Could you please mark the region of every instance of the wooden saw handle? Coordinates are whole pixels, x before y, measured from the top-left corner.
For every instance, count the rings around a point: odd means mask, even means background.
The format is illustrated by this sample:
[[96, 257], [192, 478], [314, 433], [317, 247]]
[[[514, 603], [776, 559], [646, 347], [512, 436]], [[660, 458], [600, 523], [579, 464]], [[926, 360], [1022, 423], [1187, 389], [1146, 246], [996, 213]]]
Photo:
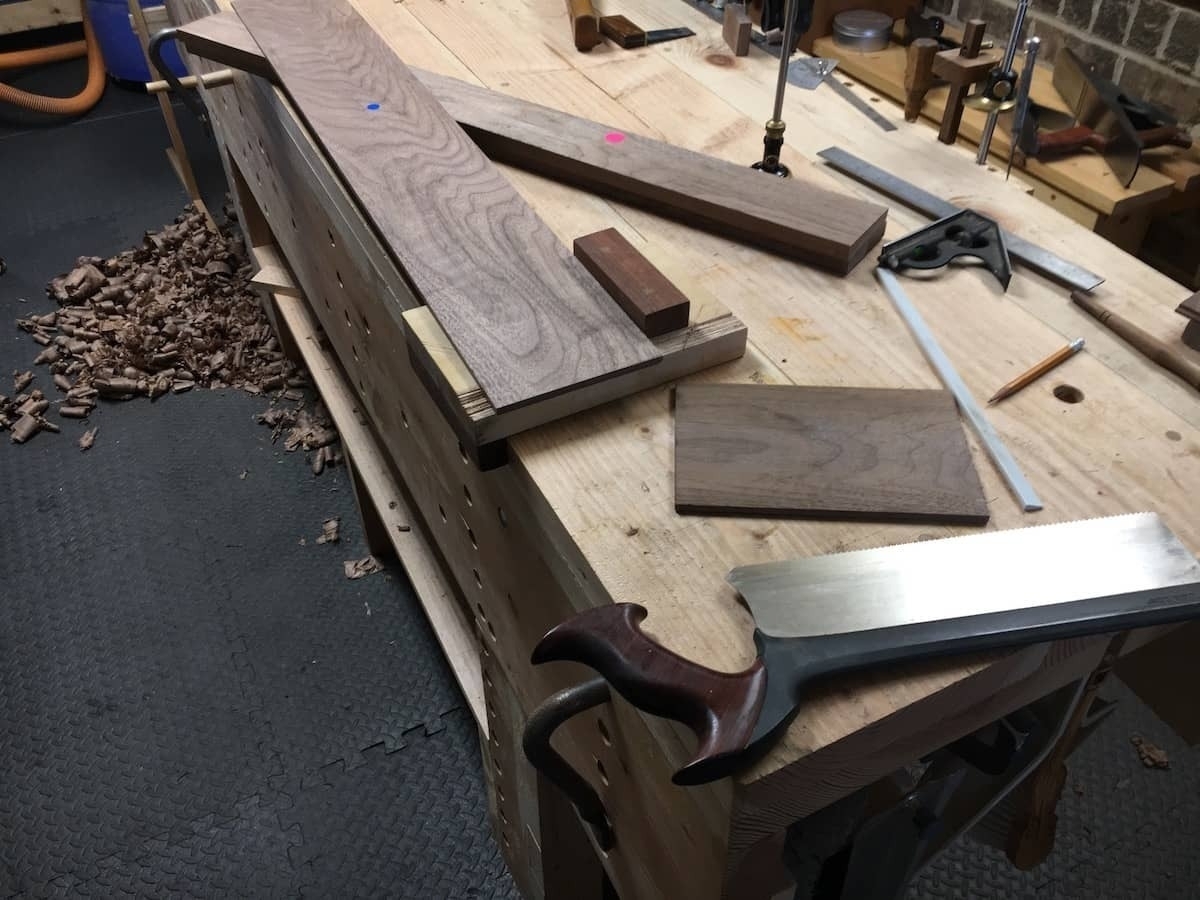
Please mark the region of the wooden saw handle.
[[1176, 126], [1168, 125], [1139, 131], [1138, 135], [1142, 142], [1144, 150], [1165, 146], [1176, 146], [1186, 149], [1191, 147], [1193, 142], [1189, 134]]
[[1043, 159], [1049, 157], [1073, 154], [1089, 148], [1102, 153], [1107, 146], [1107, 140], [1087, 126], [1075, 126], [1057, 131], [1038, 133], [1036, 158]]
[[533, 650], [532, 662], [573, 661], [587, 665], [601, 674], [626, 700], [645, 712], [684, 723], [695, 733], [700, 742], [695, 757], [672, 777], [676, 784], [698, 784], [711, 780], [727, 758], [747, 748], [766, 695], [766, 671], [761, 658], [740, 674], [718, 672], [685, 659], [652, 640], [638, 626], [648, 612], [639, 604], [621, 603], [592, 608], [570, 618], [547, 633]]

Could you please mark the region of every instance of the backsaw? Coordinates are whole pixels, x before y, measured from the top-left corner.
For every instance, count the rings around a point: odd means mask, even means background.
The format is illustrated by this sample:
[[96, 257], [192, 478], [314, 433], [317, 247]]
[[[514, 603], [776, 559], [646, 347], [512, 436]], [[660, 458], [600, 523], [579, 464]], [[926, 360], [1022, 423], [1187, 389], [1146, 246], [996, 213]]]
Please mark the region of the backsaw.
[[1200, 563], [1154, 513], [1136, 514], [995, 532], [735, 568], [726, 576], [754, 613], [757, 660], [742, 673], [721, 673], [686, 659], [659, 645], [638, 627], [648, 612], [638, 604], [620, 603], [586, 610], [552, 629], [533, 650], [533, 663], [567, 659], [595, 668], [628, 701], [646, 712], [685, 723], [700, 739], [697, 754], [672, 777], [677, 784], [701, 784], [732, 774], [760, 757], [795, 717], [810, 683], [836, 675], [892, 663], [990, 650], [1200, 618]]

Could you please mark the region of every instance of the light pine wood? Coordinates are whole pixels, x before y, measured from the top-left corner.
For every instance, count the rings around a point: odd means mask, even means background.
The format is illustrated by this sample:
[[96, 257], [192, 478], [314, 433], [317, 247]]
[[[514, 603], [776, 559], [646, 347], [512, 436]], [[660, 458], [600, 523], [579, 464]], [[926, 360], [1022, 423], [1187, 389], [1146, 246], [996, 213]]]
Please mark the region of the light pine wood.
[[[159, 93], [157, 99], [171, 145], [166, 151], [168, 159], [190, 200], [202, 213], [209, 228], [215, 232], [217, 227], [200, 194], [169, 96]], [[137, 0], [128, 0], [129, 19], [132, 30], [136, 36], [148, 70], [153, 74], [155, 70], [149, 55], [150, 32], [145, 12]]]
[[81, 21], [80, 4], [66, 0], [19, 0], [16, 2], [4, 5], [0, 12], [0, 35], [27, 30], [46, 28]]
[[431, 95], [353, 10], [341, 4], [296, 0], [287, 6], [273, 0], [240, 0], [237, 11], [312, 130], [383, 237], [423, 302], [430, 307], [496, 408], [517, 407], [660, 359], [645, 337], [638, 332]]
[[[364, 369], [368, 411], [389, 433], [423, 516], [431, 520], [455, 581], [475, 592], [499, 636], [493, 645], [527, 710], [551, 689], [579, 677], [574, 668], [530, 670], [518, 652], [564, 603], [580, 608], [623, 598], [649, 607], [648, 631], [681, 654], [733, 672], [752, 659], [751, 623], [722, 582], [729, 565], [955, 533], [944, 527], [683, 519], [671, 511], [671, 413], [666, 389], [652, 390], [513, 438], [511, 466], [481, 478], [457, 457], [456, 440], [423, 390], [377, 360]], [[692, 748], [691, 738], [618, 702], [605, 715], [614, 745], [629, 769], [602, 790], [611, 814], [632, 835], [603, 861], [624, 895], [715, 897], [732, 878], [744, 851], [787, 824], [928, 751], [1090, 670], [1100, 653], [1085, 642], [849, 680], [807, 702], [802, 718], [767, 759], [737, 782], [698, 792], [670, 788], [668, 775]], [[985, 393], [1017, 373], [1033, 347], [1084, 335], [1090, 351], [1073, 363], [1070, 382], [1086, 393], [1084, 402], [1066, 406], [1034, 385], [996, 414], [997, 424], [1049, 503], [1046, 512], [1030, 518], [1017, 513], [993, 473], [980, 466], [985, 492], [995, 502], [994, 528], [1155, 507], [1194, 550], [1200, 547], [1194, 516], [1175, 486], [1196, 482], [1200, 415], [1195, 395], [1073, 309], [1059, 288], [1025, 275], [1003, 296], [970, 271], [957, 271], [922, 285], [916, 302], [973, 391]], [[606, 121], [743, 164], [761, 154], [761, 120], [776, 77], [772, 61], [755, 53], [729, 67], [707, 59], [724, 48], [718, 25], [682, 6], [632, 0], [621, 11], [648, 28], [685, 24], [699, 35], [663, 54], [627, 54], [618, 67], [609, 53], [575, 54], [559, 0], [461, 6], [428, 0], [358, 0], [357, 5], [404, 59], [440, 74], [469, 79], [582, 116], [602, 109]], [[618, 224], [642, 235], [750, 325], [752, 345], [744, 359], [707, 378], [745, 382], [935, 387], [936, 382], [868, 275], [840, 279], [506, 168], [505, 173], [563, 239]], [[975, 167], [971, 153], [939, 146], [927, 128], [883, 134], [830, 91], [788, 92], [786, 163], [817, 182], [857, 192], [804, 158], [837, 143], [947, 198], [986, 211], [1023, 235], [1107, 276], [1102, 300], [1163, 340], [1178, 340], [1180, 318], [1171, 310], [1188, 293], [1024, 193], [1027, 186]], [[212, 95], [233, 133], [268, 142], [272, 169], [259, 160], [251, 186], [272, 198], [271, 219], [289, 234], [286, 200], [309, 189], [307, 178], [272, 191], [287, 162], [287, 104], [250, 105], [263, 89], [237, 84], [245, 117]], [[590, 719], [564, 731], [569, 758], [590, 773], [603, 743]], [[344, 324], [329, 337], [349, 369], [353, 331]], [[892, 237], [919, 226], [921, 218], [895, 209]], [[329, 201], [304, 213], [313, 220], [343, 214]], [[471, 519], [478, 550], [455, 523], [459, 511]], [[529, 563], [519, 590], [511, 581], [516, 559]], [[379, 297], [392, 288], [366, 279], [362, 293]], [[503, 527], [489, 503], [496, 496], [509, 523]], [[255, 157], [243, 137], [238, 154], [249, 163]], [[300, 279], [321, 279], [311, 266]]]
[[675, 508], [679, 513], [829, 519], [854, 518], [875, 521], [933, 521], [982, 524], [988, 520], [987, 507], [952, 395], [942, 391], [705, 384], [679, 386], [675, 399]]

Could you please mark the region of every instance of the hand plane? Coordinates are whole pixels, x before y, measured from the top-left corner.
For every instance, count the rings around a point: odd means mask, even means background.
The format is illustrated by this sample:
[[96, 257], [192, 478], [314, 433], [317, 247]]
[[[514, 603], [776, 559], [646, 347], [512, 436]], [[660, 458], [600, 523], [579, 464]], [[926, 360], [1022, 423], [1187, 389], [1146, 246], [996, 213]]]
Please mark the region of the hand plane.
[[757, 657], [746, 670], [734, 673], [712, 670], [663, 647], [640, 628], [648, 611], [638, 604], [621, 603], [591, 608], [554, 627], [534, 648], [532, 662], [575, 661], [597, 669], [627, 701], [645, 712], [685, 723], [700, 739], [695, 757], [673, 775], [675, 784], [701, 784], [735, 773], [763, 755], [799, 712], [810, 685], [855, 671], [883, 668], [901, 662], [973, 653], [1200, 618], [1200, 563], [1154, 513], [1143, 513], [958, 537], [734, 568], [726, 577], [754, 614]]

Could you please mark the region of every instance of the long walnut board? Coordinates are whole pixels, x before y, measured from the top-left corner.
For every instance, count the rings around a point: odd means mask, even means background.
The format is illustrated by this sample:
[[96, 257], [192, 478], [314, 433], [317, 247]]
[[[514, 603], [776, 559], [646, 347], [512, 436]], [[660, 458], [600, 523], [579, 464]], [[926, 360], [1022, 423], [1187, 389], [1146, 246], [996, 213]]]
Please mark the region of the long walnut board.
[[319, 0], [242, 0], [234, 8], [279, 77], [283, 88], [383, 240], [419, 297], [430, 308], [496, 409], [514, 408], [660, 360], [658, 353], [429, 92], [367, 23], [344, 3]]
[[[851, 270], [883, 237], [887, 208], [814, 185], [799, 178], [768, 178], [748, 167], [679, 148], [444, 76], [412, 68], [414, 74], [468, 134], [493, 160], [525, 169], [714, 233], [843, 274]], [[277, 75], [233, 14], [221, 12], [181, 27], [178, 35], [192, 53], [278, 81]]]
[[951, 394], [938, 390], [841, 388], [745, 384], [680, 385], [675, 396], [675, 507], [681, 513], [930, 521], [982, 524], [989, 519], [988, 509]]

